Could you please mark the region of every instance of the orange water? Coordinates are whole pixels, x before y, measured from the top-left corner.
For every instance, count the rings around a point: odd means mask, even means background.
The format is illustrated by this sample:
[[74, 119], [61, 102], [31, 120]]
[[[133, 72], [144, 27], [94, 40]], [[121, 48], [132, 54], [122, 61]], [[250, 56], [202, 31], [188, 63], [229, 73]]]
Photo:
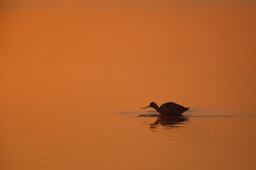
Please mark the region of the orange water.
[[[0, 147], [1, 170], [29, 170], [112, 169], [121, 170], [162, 169], [228, 169], [233, 170], [248, 169], [255, 169], [256, 141], [256, 93], [255, 46], [256, 42], [255, 5], [248, 2], [195, 4], [183, 2], [179, 3], [132, 1], [73, 1], [25, 1], [0, 2], [0, 76], [1, 80], [0, 89]], [[160, 120], [160, 124], [151, 125], [158, 119], [154, 117], [136, 117], [141, 114], [150, 114], [155, 112], [140, 110], [140, 107], [148, 105], [152, 100], [160, 104], [167, 101], [173, 101], [192, 108], [186, 114], [186, 120], [175, 124], [166, 124], [166, 120]]]

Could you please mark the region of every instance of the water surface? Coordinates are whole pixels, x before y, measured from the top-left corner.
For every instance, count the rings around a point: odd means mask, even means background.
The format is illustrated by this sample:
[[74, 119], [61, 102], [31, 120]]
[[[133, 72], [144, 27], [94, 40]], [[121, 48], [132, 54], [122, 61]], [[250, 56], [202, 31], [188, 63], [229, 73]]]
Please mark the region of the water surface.
[[[236, 1], [236, 3], [209, 3], [198, 5], [185, 2], [172, 4], [161, 1], [161, 3], [151, 2], [147, 4], [141, 1], [128, 3], [124, 1], [107, 3], [102, 1], [95, 3], [89, 1], [61, 2], [29, 1], [25, 0], [13, 3], [5, 1], [0, 3], [0, 79], [0, 110], [1, 114], [0, 127], [1, 170], [25, 170], [116, 169], [128, 170], [155, 169], [225, 169], [236, 170], [245, 169], [252, 170], [256, 168], [255, 158], [256, 152], [256, 107], [255, 42], [256, 38], [255, 7], [253, 3]], [[171, 100], [191, 108], [182, 119], [176, 120], [160, 119], [151, 115], [157, 114], [152, 110], [141, 110], [140, 107], [148, 105], [152, 100], [160, 104]]]

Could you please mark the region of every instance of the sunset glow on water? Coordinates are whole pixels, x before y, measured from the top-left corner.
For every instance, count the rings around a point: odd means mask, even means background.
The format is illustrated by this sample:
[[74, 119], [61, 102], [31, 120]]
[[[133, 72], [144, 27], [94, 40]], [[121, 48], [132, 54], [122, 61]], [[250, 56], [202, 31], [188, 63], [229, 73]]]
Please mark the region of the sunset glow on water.
[[[2, 170], [72, 170], [96, 169], [130, 170], [155, 169], [196, 170], [201, 169], [214, 170], [218, 169], [233, 170], [254, 170], [256, 166], [255, 160], [256, 150], [256, 72], [255, 68], [256, 42], [256, 3], [249, 1], [176, 1], [145, 1], [85, 0], [65, 1], [23, 0], [10, 2], [5, 0], [0, 2], [0, 115], [0, 164]], [[184, 115], [184, 120], [171, 121], [153, 116], [157, 113], [152, 109], [144, 110], [140, 109], [153, 101], [160, 105], [166, 102], [173, 101], [190, 108]]]

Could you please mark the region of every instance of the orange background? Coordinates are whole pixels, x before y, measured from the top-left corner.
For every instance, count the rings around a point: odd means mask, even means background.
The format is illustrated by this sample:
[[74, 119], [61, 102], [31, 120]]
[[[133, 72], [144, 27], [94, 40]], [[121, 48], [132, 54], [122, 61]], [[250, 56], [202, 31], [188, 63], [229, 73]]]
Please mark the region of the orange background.
[[[232, 2], [226, 1], [217, 3], [193, 1], [174, 2], [158, 1], [70, 1], [0, 1], [0, 89], [1, 135], [1, 158], [4, 169], [81, 169], [85, 168], [96, 169], [108, 168], [117, 169], [173, 168], [180, 169], [215, 169], [224, 168], [241, 169], [246, 166], [254, 168], [255, 142], [255, 124], [253, 120], [230, 120], [229, 124], [224, 120], [194, 120], [186, 131], [173, 131], [172, 135], [160, 132], [157, 137], [141, 124], [143, 119], [126, 119], [113, 113], [134, 111], [152, 101], [159, 103], [169, 101], [176, 101], [192, 108], [212, 108], [226, 110], [225, 114], [246, 114], [255, 108], [256, 72], [255, 68], [256, 18], [255, 6], [253, 2], [240, 1]], [[170, 144], [169, 138], [181, 139]], [[240, 125], [239, 130], [233, 127]], [[169, 156], [172, 164], [168, 164]], [[176, 155], [170, 156], [171, 151]], [[223, 143], [217, 139], [224, 139]], [[182, 163], [186, 159], [186, 164]]]

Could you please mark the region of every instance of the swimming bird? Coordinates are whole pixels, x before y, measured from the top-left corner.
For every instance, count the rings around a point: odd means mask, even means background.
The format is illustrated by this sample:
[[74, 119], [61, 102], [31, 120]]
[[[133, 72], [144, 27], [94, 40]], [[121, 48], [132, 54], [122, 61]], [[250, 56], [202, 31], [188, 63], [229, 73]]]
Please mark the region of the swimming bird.
[[159, 107], [155, 102], [151, 102], [149, 106], [141, 108], [144, 109], [151, 107], [153, 108], [158, 112], [159, 112], [161, 116], [181, 116], [183, 112], [187, 111], [190, 108], [186, 107], [185, 107], [173, 102], [168, 102], [163, 104]]

